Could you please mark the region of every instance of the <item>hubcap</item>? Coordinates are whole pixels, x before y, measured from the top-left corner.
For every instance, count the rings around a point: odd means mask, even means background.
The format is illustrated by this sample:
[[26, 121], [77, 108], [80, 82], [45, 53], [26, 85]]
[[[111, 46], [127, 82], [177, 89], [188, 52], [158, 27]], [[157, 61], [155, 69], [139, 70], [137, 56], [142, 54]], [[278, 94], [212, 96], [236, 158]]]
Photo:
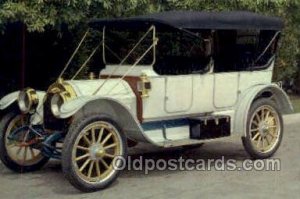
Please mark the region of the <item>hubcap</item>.
[[113, 167], [113, 162], [114, 158], [123, 154], [122, 148], [122, 144], [120, 136], [118, 130], [109, 123], [102, 121], [98, 121], [100, 122], [95, 122], [89, 125], [81, 131], [75, 142], [72, 153], [72, 159], [75, 170], [78, 176], [82, 179], [89, 183], [94, 182], [99, 182], [103, 181], [108, 178], [116, 171]]
[[260, 136], [265, 137], [266, 137], [269, 132], [270, 129], [267, 123], [264, 121], [265, 122], [261, 122], [259, 125], [259, 130]]
[[102, 144], [97, 144], [99, 145], [95, 145], [89, 148], [90, 152], [90, 155], [93, 160], [98, 160], [96, 159], [103, 158], [105, 156], [106, 152]]
[[280, 123], [278, 114], [273, 107], [267, 105], [263, 105], [265, 106], [260, 107], [256, 110], [251, 118], [249, 127], [251, 140], [253, 146], [259, 151], [263, 153], [266, 153], [270, 151], [277, 145], [281, 131]]

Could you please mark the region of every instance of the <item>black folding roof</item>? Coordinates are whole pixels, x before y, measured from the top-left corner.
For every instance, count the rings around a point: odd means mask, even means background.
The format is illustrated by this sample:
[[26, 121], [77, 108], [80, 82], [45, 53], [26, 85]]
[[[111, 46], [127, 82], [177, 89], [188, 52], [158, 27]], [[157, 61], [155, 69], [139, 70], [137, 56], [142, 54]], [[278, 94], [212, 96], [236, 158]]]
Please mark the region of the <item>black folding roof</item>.
[[181, 29], [188, 29], [192, 30], [201, 29], [250, 29], [273, 30], [281, 30], [283, 27], [283, 22], [280, 18], [276, 17], [265, 16], [260, 14], [244, 11], [225, 11], [221, 12], [191, 11], [170, 11], [166, 12], [163, 12], [145, 15], [126, 18], [116, 18], [96, 19], [89, 22], [90, 26], [94, 28], [100, 28], [104, 26], [109, 27], [133, 27], [137, 28], [153, 24], [162, 27], [171, 27]]

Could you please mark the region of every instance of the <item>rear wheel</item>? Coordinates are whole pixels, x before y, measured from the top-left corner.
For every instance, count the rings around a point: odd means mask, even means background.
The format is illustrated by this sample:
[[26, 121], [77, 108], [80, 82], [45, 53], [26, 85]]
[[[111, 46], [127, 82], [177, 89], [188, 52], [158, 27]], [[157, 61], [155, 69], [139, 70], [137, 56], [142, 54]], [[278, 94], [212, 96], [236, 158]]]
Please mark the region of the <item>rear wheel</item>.
[[13, 110], [2, 117], [0, 124], [0, 158], [4, 165], [10, 169], [17, 172], [27, 172], [34, 171], [39, 169], [47, 163], [48, 158], [43, 156], [40, 150], [34, 148], [33, 144], [36, 140], [36, 136], [32, 133], [25, 127], [29, 125], [29, 116], [20, 114], [20, 112], [16, 110]]
[[273, 155], [277, 150], [280, 145], [282, 139], [283, 133], [283, 123], [282, 116], [280, 112], [272, 101], [268, 99], [259, 99], [254, 102], [252, 106], [248, 115], [246, 136], [243, 140], [243, 143], [246, 150], [253, 158], [267, 158]]
[[121, 157], [125, 159], [127, 156], [127, 140], [116, 123], [112, 120], [104, 116], [95, 115], [91, 115], [82, 120], [79, 120], [72, 125], [66, 137], [62, 154], [62, 163], [63, 171], [66, 177], [73, 186], [82, 191], [87, 192], [96, 191], [104, 188], [110, 185], [118, 176], [120, 172], [121, 162], [116, 161], [116, 159]]

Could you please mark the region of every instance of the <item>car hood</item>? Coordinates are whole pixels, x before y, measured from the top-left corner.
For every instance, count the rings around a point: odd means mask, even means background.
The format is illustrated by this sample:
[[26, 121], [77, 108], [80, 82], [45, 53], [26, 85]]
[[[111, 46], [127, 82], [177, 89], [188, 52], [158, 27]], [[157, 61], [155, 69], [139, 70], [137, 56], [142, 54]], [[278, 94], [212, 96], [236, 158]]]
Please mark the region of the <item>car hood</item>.
[[99, 80], [75, 80], [65, 81], [68, 83], [72, 86], [78, 97], [83, 96], [99, 96], [117, 98], [123, 96], [130, 96], [134, 95], [132, 90], [126, 81], [119, 79], [110, 79], [106, 81], [107, 80], [101, 79], [97, 79]]

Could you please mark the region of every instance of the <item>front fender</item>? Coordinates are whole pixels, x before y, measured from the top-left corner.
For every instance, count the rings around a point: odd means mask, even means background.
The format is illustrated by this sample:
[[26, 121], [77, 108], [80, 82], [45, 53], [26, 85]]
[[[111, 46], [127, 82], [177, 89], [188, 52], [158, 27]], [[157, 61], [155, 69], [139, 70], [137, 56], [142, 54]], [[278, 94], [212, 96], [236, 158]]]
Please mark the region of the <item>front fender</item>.
[[66, 103], [60, 109], [61, 113], [59, 117], [63, 119], [63, 118], [74, 117], [73, 121], [77, 121], [79, 119], [87, 116], [91, 113], [103, 114], [108, 116], [119, 124], [128, 138], [135, 141], [139, 142], [145, 142], [154, 144], [143, 132], [143, 130], [136, 116], [135, 104], [136, 106], [135, 98], [122, 98], [122, 100], [107, 97], [93, 96], [94, 97], [88, 96], [84, 96], [86, 97], [81, 97]]
[[65, 119], [74, 115], [75, 114], [87, 104], [94, 101], [99, 100], [112, 101], [122, 106], [127, 107], [127, 109], [131, 109], [130, 104], [132, 103], [130, 100], [122, 99], [122, 102], [113, 98], [97, 96], [83, 96], [67, 102], [63, 104], [60, 110], [60, 115], [57, 116], [58, 118]]
[[19, 92], [21, 91], [16, 91], [14, 92], [13, 92], [3, 97], [0, 101], [0, 110], [3, 110], [7, 108], [15, 102], [16, 102], [17, 98], [18, 100]]
[[246, 131], [247, 120], [248, 114], [250, 110], [252, 104], [256, 99], [260, 97], [264, 97], [264, 94], [268, 94], [275, 102], [280, 111], [284, 114], [288, 114], [293, 112], [293, 108], [288, 96], [287, 95], [279, 86], [275, 84], [270, 84], [272, 85], [258, 85], [247, 90], [241, 95], [238, 105], [237, 104], [236, 109], [234, 127], [234, 132], [239, 134], [241, 135], [245, 135]]
[[[9, 107], [18, 100], [18, 98], [20, 91], [16, 91], [14, 92], [13, 92], [3, 97], [0, 101], [0, 110], [3, 110], [8, 108]], [[43, 103], [43, 99], [46, 93], [47, 92], [41, 91], [36, 91], [39, 99], [39, 102], [38, 107], [41, 107]]]

